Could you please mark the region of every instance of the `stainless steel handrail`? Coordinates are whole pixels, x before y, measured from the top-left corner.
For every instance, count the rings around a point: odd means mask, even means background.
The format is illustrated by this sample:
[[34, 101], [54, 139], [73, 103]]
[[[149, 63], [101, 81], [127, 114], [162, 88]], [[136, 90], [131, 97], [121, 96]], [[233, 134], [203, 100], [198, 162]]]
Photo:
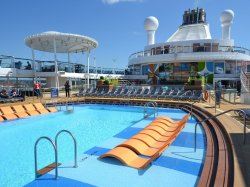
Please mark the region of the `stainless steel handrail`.
[[198, 124], [202, 124], [201, 123], [217, 117], [221, 115], [225, 114], [229, 112], [235, 111], [242, 112], [244, 115], [244, 122], [243, 137], [243, 144], [247, 143], [246, 142], [246, 114], [244, 110], [238, 109], [230, 109], [232, 110], [228, 110], [223, 112], [216, 115], [214, 115], [210, 117], [196, 123], [195, 126], [194, 144], [194, 150], [196, 153], [197, 143], [197, 128]]
[[150, 101], [155, 104], [157, 116], [158, 116], [158, 105], [156, 101]]
[[[154, 117], [155, 119], [156, 109], [155, 103], [158, 104], [155, 102], [150, 101], [150, 102], [145, 103], [144, 106], [144, 117], [146, 117], [147, 116], [146, 111], [147, 113], [146, 107], [149, 107], [150, 103], [154, 108]], [[158, 116], [158, 111], [157, 114]]]
[[[191, 102], [191, 107], [189, 108], [191, 108], [190, 112], [191, 116], [190, 114], [191, 117], [191, 121], [193, 118], [193, 114], [192, 116], [193, 112], [193, 105], [198, 102], [196, 101], [192, 103]], [[188, 106], [189, 105], [184, 105], [183, 107], [178, 107], [181, 109], [186, 109], [184, 108]], [[179, 104], [177, 105], [179, 106]]]
[[[73, 106], [74, 103], [73, 98], [66, 98], [65, 103], [66, 107], [66, 111], [73, 111], [74, 109], [74, 104]], [[70, 103], [71, 104], [72, 104], [72, 109], [71, 110], [68, 108]], [[70, 102], [70, 101], [71, 101], [72, 102]]]
[[46, 100], [45, 103], [45, 108], [47, 108], [50, 103], [52, 105], [50, 106], [57, 107], [57, 105], [58, 105], [56, 100], [52, 99], [53, 100]]
[[62, 130], [58, 132], [55, 138], [55, 143], [56, 149], [58, 147], [57, 142], [58, 142], [57, 139], [58, 141], [58, 136], [62, 133], [64, 132], [69, 134], [72, 138], [74, 142], [74, 166], [76, 169], [77, 165], [77, 143], [75, 138], [71, 132], [67, 130]]
[[57, 148], [53, 141], [48, 137], [44, 136], [43, 136], [38, 139], [37, 140], [34, 147], [35, 164], [35, 179], [39, 178], [38, 177], [37, 170], [37, 146], [40, 141], [40, 140], [45, 139], [49, 141], [53, 146], [55, 154], [55, 179], [59, 178], [58, 177], [58, 155]]

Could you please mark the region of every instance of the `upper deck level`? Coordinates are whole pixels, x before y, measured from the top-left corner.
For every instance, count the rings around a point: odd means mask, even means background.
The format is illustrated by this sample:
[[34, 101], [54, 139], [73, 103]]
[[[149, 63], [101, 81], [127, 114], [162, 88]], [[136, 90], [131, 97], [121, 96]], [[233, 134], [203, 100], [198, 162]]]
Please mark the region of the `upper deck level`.
[[233, 46], [229, 45], [225, 45], [225, 43], [218, 40], [202, 40], [198, 41], [178, 42], [169, 42], [157, 44], [150, 46], [145, 47], [145, 50], [131, 54], [129, 58], [129, 65], [144, 64], [152, 63], [171, 62], [177, 62], [182, 61], [180, 62], [197, 61], [216, 61], [235, 60], [239, 60], [250, 61], [250, 50], [242, 47]]

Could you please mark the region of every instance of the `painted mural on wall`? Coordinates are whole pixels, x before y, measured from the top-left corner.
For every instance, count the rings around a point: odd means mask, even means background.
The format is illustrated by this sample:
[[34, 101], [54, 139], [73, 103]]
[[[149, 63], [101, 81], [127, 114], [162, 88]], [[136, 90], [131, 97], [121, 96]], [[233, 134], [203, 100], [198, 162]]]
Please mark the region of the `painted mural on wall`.
[[148, 64], [148, 82], [152, 84], [157, 84], [159, 80], [159, 64]]

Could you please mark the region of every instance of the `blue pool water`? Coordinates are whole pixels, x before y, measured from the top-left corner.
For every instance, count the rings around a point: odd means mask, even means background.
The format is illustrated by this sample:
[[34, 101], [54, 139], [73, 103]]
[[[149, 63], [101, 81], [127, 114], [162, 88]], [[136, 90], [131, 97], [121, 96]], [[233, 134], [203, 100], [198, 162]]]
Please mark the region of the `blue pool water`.
[[[109, 138], [117, 134], [124, 129], [139, 121], [143, 118], [143, 108], [137, 107], [110, 106], [108, 105], [76, 105], [73, 113], [66, 113], [62, 111], [56, 113], [32, 117], [6, 122], [0, 123], [0, 186], [9, 187], [23, 186], [33, 180], [34, 180], [34, 144], [37, 139], [42, 136], [47, 136], [54, 140], [56, 133], [63, 129], [69, 130], [76, 138], [78, 145], [78, 155], [82, 154], [87, 150], [99, 144]], [[73, 143], [70, 137], [63, 133], [59, 138], [58, 145], [59, 162], [65, 163], [73, 160]], [[54, 162], [54, 155], [52, 146], [47, 141], [41, 141], [38, 146], [38, 164], [39, 168], [43, 167], [53, 162]]]
[[[148, 125], [155, 117], [151, 116], [150, 117], [142, 119], [127, 127], [106, 140], [85, 151], [78, 159], [78, 167], [76, 168], [68, 167], [73, 165], [73, 158], [68, 162], [59, 167], [58, 171], [59, 177], [57, 180], [51, 180], [55, 176], [55, 171], [52, 171], [38, 179], [29, 183], [24, 187], [52, 187], [56, 186], [61, 187], [68, 186], [83, 187], [107, 187], [127, 187], [136, 186], [150, 187], [154, 186], [161, 187], [183, 186], [188, 187], [192, 187], [197, 186], [203, 168], [203, 164], [206, 157], [206, 138], [200, 125], [198, 125], [197, 134], [197, 149], [195, 153], [194, 148], [194, 128], [197, 121], [195, 118], [189, 118], [185, 127], [171, 145], [155, 160], [145, 169], [137, 169], [126, 166], [116, 159], [112, 158], [107, 158], [99, 159], [98, 157], [130, 138]], [[159, 116], [167, 116], [175, 120], [180, 119], [187, 113], [179, 109], [159, 108]]]

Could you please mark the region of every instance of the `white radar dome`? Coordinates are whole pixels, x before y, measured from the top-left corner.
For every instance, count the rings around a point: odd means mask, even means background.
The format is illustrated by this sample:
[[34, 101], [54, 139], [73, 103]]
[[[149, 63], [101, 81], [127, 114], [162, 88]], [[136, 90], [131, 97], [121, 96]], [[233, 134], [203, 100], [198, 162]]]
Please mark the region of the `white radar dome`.
[[222, 24], [227, 23], [231, 23], [234, 17], [234, 12], [231, 10], [225, 10], [221, 13], [220, 20]]
[[146, 18], [144, 22], [144, 27], [146, 31], [156, 31], [159, 25], [158, 19], [157, 18], [153, 16], [150, 16]]

